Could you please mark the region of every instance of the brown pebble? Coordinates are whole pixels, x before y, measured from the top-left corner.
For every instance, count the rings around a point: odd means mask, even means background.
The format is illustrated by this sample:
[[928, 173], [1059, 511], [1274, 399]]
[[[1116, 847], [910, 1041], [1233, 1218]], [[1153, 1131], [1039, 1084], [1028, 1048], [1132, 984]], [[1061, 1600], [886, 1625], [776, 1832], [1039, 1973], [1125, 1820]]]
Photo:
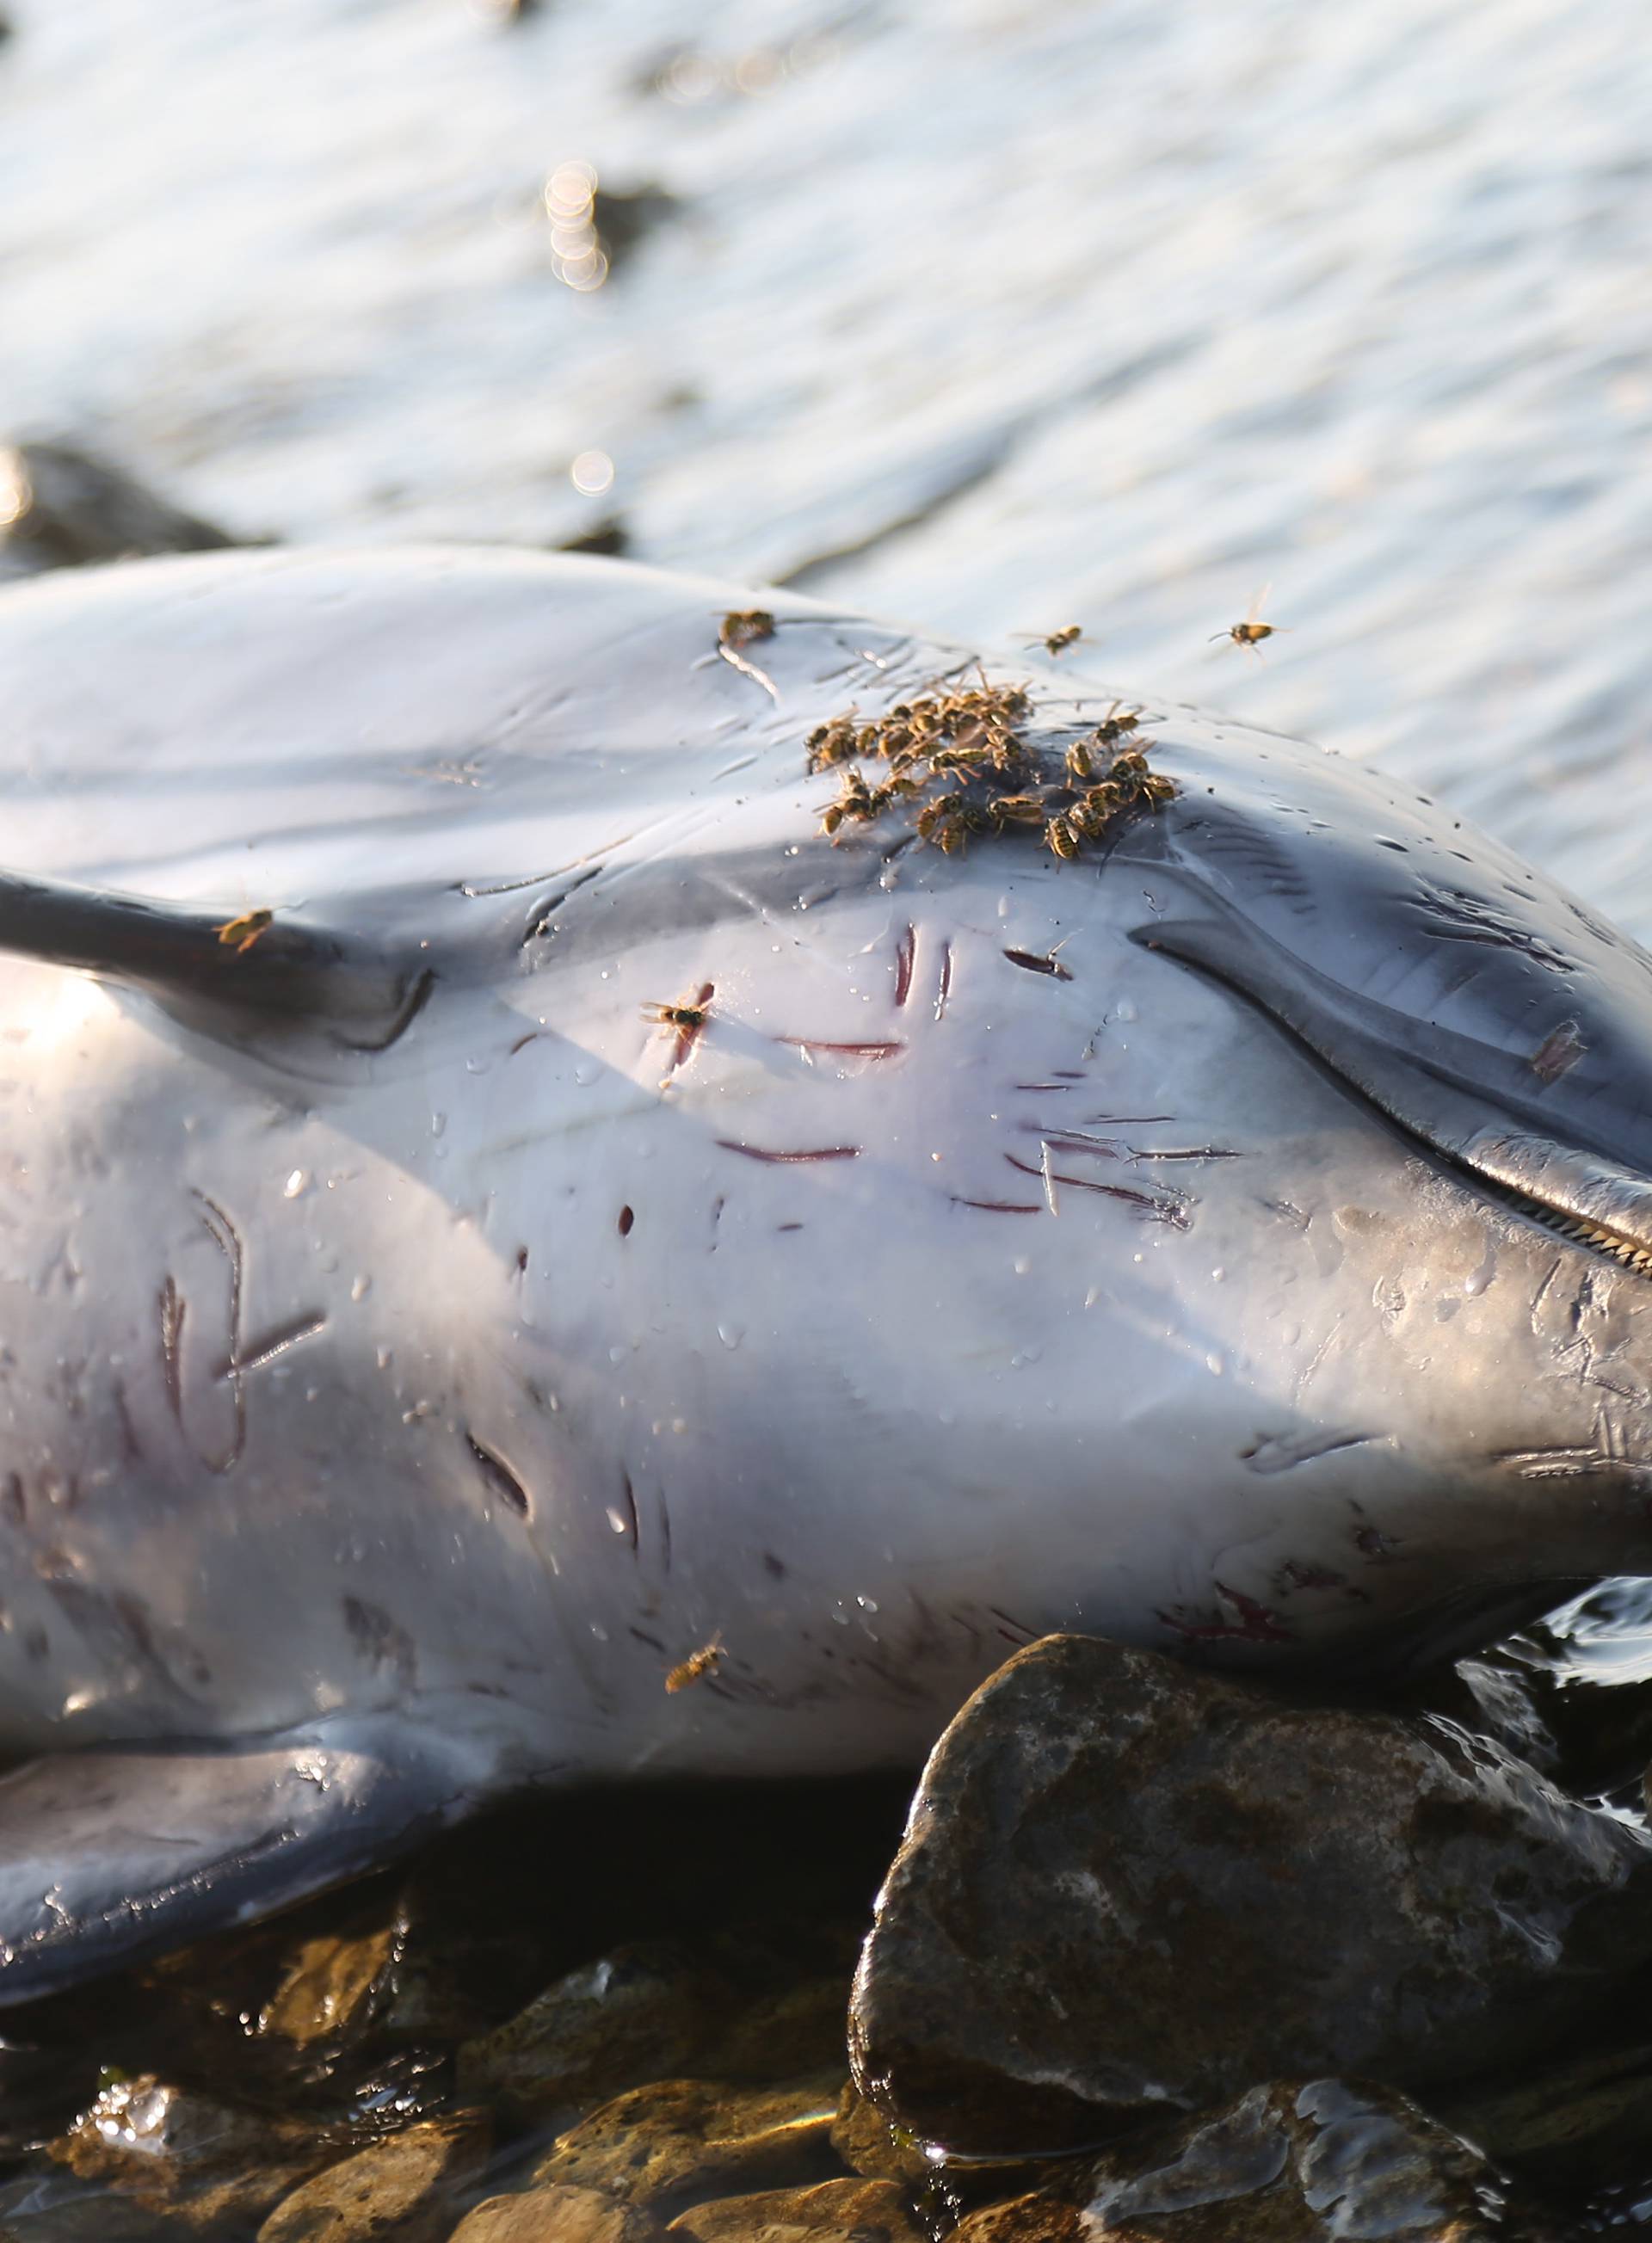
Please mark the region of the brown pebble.
[[665, 2232], [685, 2243], [929, 2243], [928, 2231], [919, 2225], [901, 2189], [894, 2182], [842, 2178], [805, 2189], [779, 2190], [706, 2202], [677, 2217]]

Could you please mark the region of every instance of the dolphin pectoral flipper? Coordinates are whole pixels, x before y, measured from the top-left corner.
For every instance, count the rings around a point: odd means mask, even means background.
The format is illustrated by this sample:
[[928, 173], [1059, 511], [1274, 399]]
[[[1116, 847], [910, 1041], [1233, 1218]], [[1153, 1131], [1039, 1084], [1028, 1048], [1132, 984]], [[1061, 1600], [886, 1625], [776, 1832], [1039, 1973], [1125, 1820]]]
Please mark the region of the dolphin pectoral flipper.
[[0, 1780], [0, 2006], [34, 1998], [249, 1917], [260, 1916], [388, 1860], [469, 1805], [462, 1781], [402, 1725], [353, 1721], [336, 1732], [325, 1726], [300, 1739], [239, 1749], [211, 1746], [86, 1750], [28, 1763]]
[[298, 913], [246, 912], [238, 914], [0, 872], [0, 949], [91, 973], [143, 992], [174, 1015], [211, 1033], [323, 1026], [348, 1047], [373, 1051], [392, 1039], [423, 1001], [432, 975], [427, 960], [405, 946], [316, 923]]

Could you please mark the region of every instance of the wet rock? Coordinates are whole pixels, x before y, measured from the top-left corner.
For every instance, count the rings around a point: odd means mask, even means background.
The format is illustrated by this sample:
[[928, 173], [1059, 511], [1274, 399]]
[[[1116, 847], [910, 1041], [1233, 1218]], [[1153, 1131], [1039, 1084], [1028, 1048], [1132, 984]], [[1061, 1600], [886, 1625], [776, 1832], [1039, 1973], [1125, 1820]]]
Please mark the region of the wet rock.
[[1109, 1642], [1051, 1637], [1014, 1657], [956, 1716], [927, 1766], [858, 1973], [850, 2034], [859, 2085], [911, 2132], [960, 2152], [1016, 2153], [1079, 2145], [1172, 2106], [1205, 2108], [1271, 2077], [1359, 2073], [1405, 2087], [1463, 2079], [1553, 2051], [1568, 2031], [1587, 2031], [1629, 1970], [1652, 1958], [1652, 1840], [1608, 1816], [1577, 1807], [1513, 1756], [1444, 1722], [1305, 1706]]
[[738, 2089], [702, 2080], [664, 2080], [621, 2094], [565, 2134], [533, 2173], [536, 2181], [597, 2188], [621, 2200], [677, 2208], [700, 2196], [815, 2180], [835, 2169], [830, 2138], [840, 2096], [841, 2076], [795, 2082], [783, 2088]]
[[394, 1920], [359, 1937], [325, 1937], [304, 1941], [292, 1957], [275, 1991], [258, 2018], [258, 2030], [304, 2049], [360, 2028], [370, 2015], [399, 1953], [402, 1927]]
[[852, 1969], [827, 1977], [812, 1977], [762, 1997], [738, 2013], [727, 2027], [707, 2044], [692, 2068], [709, 2077], [733, 2081], [792, 2080], [806, 2074], [847, 2069], [847, 2014]]
[[96, 2182], [147, 2213], [165, 2217], [169, 2233], [208, 2235], [232, 2223], [248, 2230], [280, 2199], [338, 2153], [339, 2141], [322, 2128], [283, 2118], [239, 2112], [145, 2075], [108, 2085], [70, 2132], [47, 2145], [48, 2157], [83, 2180]]
[[678, 2073], [713, 2031], [730, 1998], [725, 1984], [685, 1949], [661, 1940], [629, 1945], [566, 1975], [496, 2031], [465, 2044], [457, 2054], [457, 2087], [462, 2100], [491, 2103], [522, 2121], [591, 2105], [632, 2085]]
[[1379, 2239], [1385, 2243], [1540, 2243], [1541, 2230], [1512, 2211], [1506, 2181], [1476, 2149], [1395, 2093], [1337, 2079], [1255, 2088], [1225, 2109], [1061, 2170], [1041, 2190], [969, 2214], [955, 2230], [955, 2243], [1344, 2243], [1344, 2239]]
[[1598, 2051], [1546, 2067], [1515, 2083], [1460, 2098], [1440, 2097], [1441, 2115], [1496, 2156], [1550, 2188], [1588, 2190], [1619, 2179], [1645, 2179], [1648, 2142], [1652, 2139], [1652, 2044]]
[[64, 445], [34, 441], [0, 449], [0, 559], [10, 574], [146, 555], [222, 549], [239, 542], [215, 526], [169, 503], [108, 462]]
[[489, 2199], [468, 2214], [453, 2232], [449, 2243], [659, 2243], [663, 2232], [651, 2213], [637, 2206], [621, 2204], [596, 2190], [577, 2186], [554, 2186]]
[[927, 2180], [934, 2169], [919, 2141], [895, 2125], [877, 2105], [860, 2095], [852, 2081], [845, 2089], [830, 2135], [833, 2152], [850, 2170], [866, 2178], [893, 2180], [908, 2186], [920, 2185]]
[[690, 2243], [929, 2243], [928, 2231], [918, 2224], [900, 2187], [889, 2181], [838, 2179], [807, 2188], [772, 2191], [707, 2202], [672, 2219], [666, 2232]]
[[258, 2231], [258, 2243], [367, 2243], [370, 2239], [394, 2234], [400, 2243], [437, 2243], [451, 2225], [449, 2201], [456, 2183], [479, 2166], [489, 2147], [490, 2129], [484, 2113], [462, 2112], [411, 2125], [319, 2173], [282, 2200]]

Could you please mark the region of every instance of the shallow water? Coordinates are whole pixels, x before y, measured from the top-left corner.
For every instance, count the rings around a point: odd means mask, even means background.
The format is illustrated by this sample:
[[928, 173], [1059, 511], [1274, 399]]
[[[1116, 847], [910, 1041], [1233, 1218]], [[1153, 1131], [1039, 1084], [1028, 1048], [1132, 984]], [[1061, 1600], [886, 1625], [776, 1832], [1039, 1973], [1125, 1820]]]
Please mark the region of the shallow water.
[[[1495, 9], [1420, 0], [1353, 11], [1289, 0], [1011, 3], [1011, 0], [634, 0], [623, 10], [560, 0], [516, 22], [465, 0], [293, 0], [259, 11], [211, 0], [17, 0], [0, 77], [0, 435], [53, 434], [104, 450], [239, 535], [371, 542], [442, 536], [554, 544], [617, 521], [635, 557], [804, 587], [971, 637], [1084, 624], [1089, 663], [1133, 690], [1200, 700], [1381, 762], [1457, 805], [1652, 940], [1643, 837], [1652, 827], [1652, 641], [1641, 614], [1652, 559], [1651, 47], [1630, 0], [1505, 0]], [[1568, 1686], [1652, 1677], [1652, 1593], [1621, 1586], [1574, 1611], [1536, 1652]], [[611, 191], [658, 190], [606, 265], [583, 222], [590, 176]], [[1278, 637], [1261, 659], [1208, 642], [1270, 581]]]

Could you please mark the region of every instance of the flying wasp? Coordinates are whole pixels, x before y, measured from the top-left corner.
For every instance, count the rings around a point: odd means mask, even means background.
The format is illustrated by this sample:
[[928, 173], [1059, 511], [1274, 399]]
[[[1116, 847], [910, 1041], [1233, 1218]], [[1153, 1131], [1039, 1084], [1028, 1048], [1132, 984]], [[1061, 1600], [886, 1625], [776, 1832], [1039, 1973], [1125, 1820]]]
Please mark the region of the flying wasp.
[[682, 1066], [691, 1055], [696, 1041], [708, 1024], [715, 985], [709, 982], [702, 985], [691, 1002], [648, 1003], [642, 1007], [644, 1018], [658, 1027], [676, 1031], [675, 1045], [668, 1069], [668, 1075]]
[[1213, 643], [1227, 637], [1238, 645], [1254, 650], [1259, 647], [1261, 642], [1285, 629], [1258, 619], [1260, 610], [1266, 603], [1271, 587], [1268, 586], [1252, 602], [1245, 620], [1214, 635], [1208, 643]]
[[1082, 637], [1082, 626], [1074, 623], [1049, 633], [1023, 633], [1019, 635], [1027, 643], [1042, 643], [1050, 658], [1055, 658], [1065, 650], [1077, 642]]

